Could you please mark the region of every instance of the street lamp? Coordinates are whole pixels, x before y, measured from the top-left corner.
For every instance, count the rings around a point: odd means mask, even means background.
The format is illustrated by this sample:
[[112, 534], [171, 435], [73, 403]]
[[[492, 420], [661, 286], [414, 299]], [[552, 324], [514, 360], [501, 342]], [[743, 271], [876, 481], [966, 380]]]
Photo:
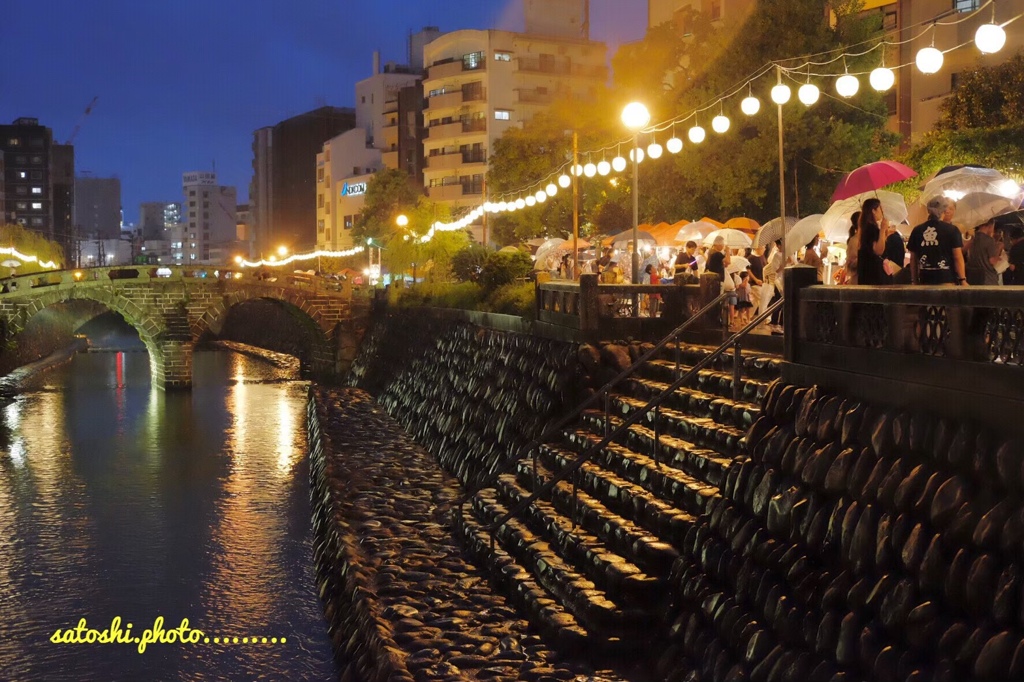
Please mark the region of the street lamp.
[[[412, 236], [413, 247], [415, 251], [414, 258], [418, 258], [420, 241], [418, 235], [408, 230], [409, 218], [404, 214], [400, 214], [395, 219], [396, 225], [410, 233]], [[412, 263], [413, 273], [413, 286], [416, 282], [416, 273], [417, 263], [414, 259]], [[404, 239], [405, 241], [409, 241], [409, 234], [405, 234]], [[404, 279], [404, 271], [403, 273], [403, 281]]]
[[288, 252], [288, 248], [286, 246], [282, 245], [283, 246], [279, 246], [277, 250], [277, 254], [282, 257], [286, 256]]
[[[634, 285], [639, 282], [638, 216], [638, 173], [639, 153], [631, 154], [633, 165], [633, 229], [632, 240], [633, 248], [631, 270], [631, 281]], [[632, 102], [624, 108], [621, 117], [625, 126], [634, 131], [633, 149], [635, 153], [639, 148], [639, 133], [650, 121], [650, 114], [648, 110], [642, 103]], [[633, 315], [637, 316], [638, 312], [636, 304], [634, 300]]]

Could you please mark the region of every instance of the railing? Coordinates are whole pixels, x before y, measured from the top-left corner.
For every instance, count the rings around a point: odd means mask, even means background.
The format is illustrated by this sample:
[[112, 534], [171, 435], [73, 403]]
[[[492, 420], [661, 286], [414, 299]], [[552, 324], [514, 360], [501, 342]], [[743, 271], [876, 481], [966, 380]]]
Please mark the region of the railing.
[[[602, 394], [605, 399], [604, 412], [604, 435], [602, 439], [579, 454], [573, 462], [542, 485], [537, 486], [537, 448], [541, 443], [532, 444], [534, 491], [485, 529], [490, 535], [492, 552], [494, 547], [496, 532], [509, 520], [525, 510], [538, 499], [549, 492], [559, 483], [572, 476], [573, 493], [570, 516], [574, 529], [576, 525], [576, 506], [578, 482], [575, 474], [598, 453], [654, 409], [654, 437], [652, 441], [652, 457], [656, 467], [661, 467], [660, 446], [660, 435], [658, 427], [659, 411], [661, 404], [712, 362], [731, 348], [739, 357], [741, 340], [784, 304], [784, 300], [779, 300], [767, 308], [712, 352], [694, 365], [685, 373], [645, 405], [628, 416], [613, 430], [610, 423], [609, 393], [603, 389], [594, 398]], [[632, 373], [635, 369], [668, 343], [671, 337], [667, 337], [616, 378], [616, 382]], [[727, 294], [723, 293], [711, 304], [703, 309], [702, 313], [708, 311], [713, 305], [726, 298]], [[679, 374], [678, 345], [675, 373]], [[582, 413], [580, 408], [575, 415]]]
[[347, 296], [352, 296], [352, 284], [348, 281], [293, 271], [241, 269], [230, 266], [207, 266], [129, 265], [121, 266], [73, 269], [25, 274], [0, 280], [0, 297], [20, 295], [46, 288], [104, 284], [200, 280], [211, 284], [220, 281], [267, 284], [296, 287], [327, 292], [339, 292]]
[[542, 62], [539, 58], [518, 57], [518, 66], [520, 71], [525, 71], [561, 75], [568, 75], [571, 71], [571, 66], [566, 60], [554, 61], [546, 61]]
[[[581, 275], [579, 282], [551, 280], [538, 282], [536, 289], [536, 303], [537, 319], [547, 323], [579, 330], [585, 334], [602, 336], [631, 335], [638, 337], [644, 332], [657, 332], [658, 338], [694, 313], [702, 304], [718, 295], [720, 286], [716, 275], [705, 276], [700, 284], [634, 285], [621, 284], [617, 285], [599, 284], [595, 274]], [[661, 317], [640, 317], [640, 306], [645, 297], [659, 296]]]
[[[517, 452], [508, 462], [481, 482], [473, 486], [457, 501], [457, 506], [461, 506], [481, 490], [493, 485], [501, 475], [508, 473], [518, 461], [520, 455], [533, 451], [540, 445], [559, 433], [562, 429], [576, 419], [587, 409], [594, 405], [603, 397], [607, 408], [607, 398], [611, 391], [622, 381], [632, 376], [638, 368], [663, 349], [704, 315], [714, 310], [726, 299], [728, 293], [722, 293], [666, 336], [661, 341], [639, 357], [631, 366], [622, 371], [574, 409]], [[680, 367], [680, 352], [677, 345], [675, 356], [676, 372]]]
[[785, 353], [787, 364], [808, 371], [812, 369], [915, 385], [964, 393], [976, 393], [1020, 401], [1024, 395], [1024, 291], [1015, 287], [887, 286], [813, 286], [814, 277], [800, 268], [786, 269], [787, 296]]

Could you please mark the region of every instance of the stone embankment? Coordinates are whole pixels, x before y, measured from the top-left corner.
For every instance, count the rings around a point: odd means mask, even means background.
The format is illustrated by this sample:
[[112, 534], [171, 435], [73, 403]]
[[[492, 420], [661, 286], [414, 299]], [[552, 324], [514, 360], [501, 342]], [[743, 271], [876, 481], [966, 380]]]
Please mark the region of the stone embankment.
[[300, 369], [300, 360], [294, 356], [243, 343], [226, 340], [219, 340], [208, 343], [209, 347], [227, 350], [264, 361], [280, 369], [292, 371], [297, 376]]
[[466, 560], [452, 532], [451, 508], [461, 491], [458, 481], [450, 475], [363, 391], [357, 389], [317, 390], [310, 401], [308, 415], [317, 579], [336, 653], [344, 668], [342, 680], [459, 680], [463, 679], [532, 680], [617, 679], [612, 673], [588, 672], [559, 658], [488, 583], [488, 576]]

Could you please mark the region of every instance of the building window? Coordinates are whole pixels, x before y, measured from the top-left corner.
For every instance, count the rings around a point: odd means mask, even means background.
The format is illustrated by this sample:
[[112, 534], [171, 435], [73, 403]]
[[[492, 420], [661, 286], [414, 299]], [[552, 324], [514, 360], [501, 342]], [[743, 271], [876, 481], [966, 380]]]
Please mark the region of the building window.
[[496, 51], [494, 55], [495, 61], [511, 62], [511, 53], [503, 51]]
[[319, 168], [317, 172], [317, 176], [318, 182], [322, 182], [324, 181], [325, 173], [324, 168]]
[[189, 202], [189, 207], [193, 207], [192, 208], [196, 207], [197, 202], [193, 200]]
[[323, 220], [319, 220], [317, 221], [318, 231], [322, 233], [324, 230], [325, 225], [325, 221]]
[[328, 227], [325, 231], [325, 241], [329, 242], [331, 239], [331, 231]]
[[43, 157], [38, 155], [31, 157], [31, 163], [34, 165], [41, 165], [43, 162]]
[[34, 226], [40, 226], [44, 225], [44, 219], [39, 217], [35, 217], [31, 219], [31, 224]]
[[318, 208], [323, 208], [325, 204], [325, 198], [323, 193], [319, 193], [318, 196]]
[[27, 187], [23, 186], [17, 186], [15, 190], [17, 194], [22, 195], [28, 194], [27, 193]]
[[190, 211], [189, 213], [189, 217], [191, 218], [195, 218], [196, 216], [196, 211]]
[[722, 9], [721, 0], [712, 0], [710, 7], [710, 17], [712, 21], [716, 21], [722, 19]]
[[208, 201], [204, 201], [203, 204], [203, 208], [205, 209], [209, 208], [209, 203]]
[[953, 9], [958, 12], [972, 12], [978, 10], [981, 4], [980, 0], [953, 0]]
[[189, 196], [196, 196], [196, 192], [194, 189], [189, 191]]
[[209, 214], [208, 212], [204, 212], [203, 215], [204, 220], [208, 220], [209, 218]]
[[20, 146], [21, 143], [19, 138], [9, 138], [8, 141], [8, 145], [13, 147]]
[[31, 180], [42, 180], [42, 171], [31, 171], [30, 176]]
[[511, 119], [511, 112], [508, 110], [496, 109], [494, 113], [494, 118], [497, 120], [502, 120], [507, 121]]
[[883, 30], [887, 32], [895, 30], [898, 26], [898, 13], [894, 11], [884, 13], [883, 22]]
[[325, 214], [330, 214], [331, 212], [331, 208], [330, 204], [327, 204], [325, 207]]
[[27, 210], [27, 203], [25, 202], [17, 202], [15, 205], [16, 210]]
[[16, 157], [15, 161], [17, 165], [23, 165], [27, 164], [27, 157], [23, 155], [20, 155]]
[[463, 56], [463, 70], [474, 70], [483, 68], [485, 61], [485, 57], [484, 52], [480, 51], [467, 54]]
[[43, 191], [41, 187], [32, 187], [31, 193], [34, 195], [40, 195], [44, 192]]
[[961, 74], [958, 72], [951, 74], [950, 79], [951, 86], [951, 90], [955, 90], [959, 88], [961, 78]]
[[343, 227], [347, 230], [352, 228], [354, 224], [355, 215], [345, 215], [343, 221]]
[[31, 206], [33, 210], [42, 210], [42, 203], [40, 202], [32, 202]]

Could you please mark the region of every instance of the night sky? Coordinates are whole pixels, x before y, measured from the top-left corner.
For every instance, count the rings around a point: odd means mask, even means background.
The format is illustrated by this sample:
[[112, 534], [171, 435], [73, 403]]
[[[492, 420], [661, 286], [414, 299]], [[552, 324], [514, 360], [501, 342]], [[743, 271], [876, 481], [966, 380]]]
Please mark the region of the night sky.
[[[251, 132], [320, 105], [353, 106], [355, 81], [370, 76], [373, 50], [381, 51], [382, 62], [405, 62], [407, 34], [430, 24], [446, 31], [468, 28], [522, 30], [521, 0], [226, 0], [179, 0], [172, 2], [125, 0], [4, 0], [0, 28], [3, 62], [0, 68], [0, 122], [8, 123], [21, 116], [34, 117], [54, 131], [55, 142], [65, 142], [80, 121], [82, 126], [75, 140], [77, 172], [90, 171], [98, 177], [120, 176], [125, 221], [137, 223], [140, 201], [180, 201], [181, 172], [216, 168], [221, 183], [238, 187], [239, 202], [246, 200], [251, 173]], [[592, 39], [607, 41], [610, 55], [619, 44], [641, 38], [646, 24], [646, 0], [592, 0]], [[95, 95], [99, 98], [89, 117], [82, 114]]]

